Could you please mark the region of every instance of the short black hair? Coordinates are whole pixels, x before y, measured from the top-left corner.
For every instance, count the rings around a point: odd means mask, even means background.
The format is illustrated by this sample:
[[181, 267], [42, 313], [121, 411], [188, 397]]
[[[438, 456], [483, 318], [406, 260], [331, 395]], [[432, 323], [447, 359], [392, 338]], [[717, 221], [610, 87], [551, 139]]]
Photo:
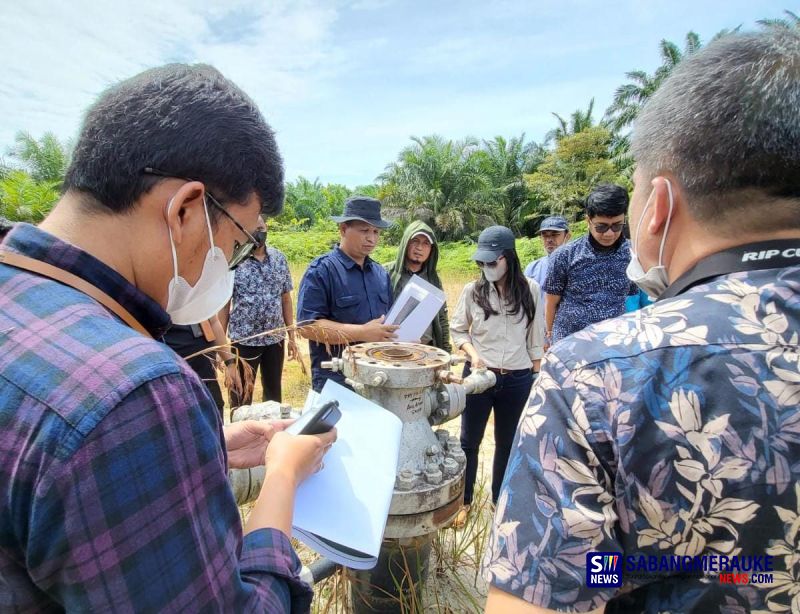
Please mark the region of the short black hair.
[[165, 178], [144, 174], [143, 169], [150, 166], [170, 176], [186, 177], [203, 182], [218, 201], [244, 204], [254, 192], [261, 202], [263, 215], [277, 215], [282, 210], [284, 195], [284, 175], [283, 164], [273, 132], [254, 103], [243, 91], [214, 68], [207, 65], [171, 64], [145, 71], [106, 90], [92, 106], [85, 117], [63, 186], [64, 191], [79, 192], [93, 209], [121, 213], [130, 210], [138, 199]]
[[593, 218], [597, 216], [602, 216], [613, 217], [626, 214], [628, 210], [629, 202], [629, 196], [627, 190], [621, 186], [613, 184], [599, 184], [594, 188], [586, 199], [586, 212], [589, 218]]
[[643, 181], [669, 172], [678, 178], [690, 212], [697, 220], [713, 225], [714, 232], [739, 237], [743, 226], [755, 234], [800, 227], [800, 116], [797, 109], [800, 96], [800, 28], [769, 27], [754, 33], [735, 33], [720, 37], [696, 53], [681, 61], [653, 95], [637, 117], [632, 135], [631, 150]]

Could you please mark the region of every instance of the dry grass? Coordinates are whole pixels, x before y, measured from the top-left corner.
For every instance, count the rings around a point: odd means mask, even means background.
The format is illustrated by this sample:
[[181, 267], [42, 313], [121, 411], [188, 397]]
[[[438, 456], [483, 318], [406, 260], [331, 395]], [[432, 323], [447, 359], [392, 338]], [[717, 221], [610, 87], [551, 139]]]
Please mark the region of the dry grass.
[[[488, 486], [491, 474], [491, 463], [494, 452], [493, 433], [493, 419], [490, 420], [482, 446], [472, 514], [466, 526], [461, 530], [445, 529], [440, 531], [434, 543], [425, 595], [425, 611], [445, 614], [483, 611], [488, 587], [479, 574], [480, 561], [486, 544], [491, 520], [490, 501]], [[311, 384], [308, 345], [305, 340], [298, 339], [302, 357], [307, 367], [308, 374], [304, 374], [298, 362], [287, 362], [284, 369], [283, 382], [283, 401], [297, 407], [302, 407]], [[315, 586], [315, 598], [311, 610], [316, 613], [335, 614], [349, 612], [347, 581], [338, 573]], [[449, 310], [453, 312], [463, 287], [475, 277], [466, 273], [460, 276], [448, 275], [443, 281]], [[291, 269], [295, 289], [291, 295], [296, 306], [296, 291], [305, 268], [292, 264]], [[313, 561], [318, 555], [293, 540], [303, 562], [307, 564]], [[456, 419], [443, 426], [452, 433], [458, 435], [460, 420]], [[261, 385], [257, 382], [253, 400], [261, 400]], [[249, 509], [241, 509], [245, 518]]]

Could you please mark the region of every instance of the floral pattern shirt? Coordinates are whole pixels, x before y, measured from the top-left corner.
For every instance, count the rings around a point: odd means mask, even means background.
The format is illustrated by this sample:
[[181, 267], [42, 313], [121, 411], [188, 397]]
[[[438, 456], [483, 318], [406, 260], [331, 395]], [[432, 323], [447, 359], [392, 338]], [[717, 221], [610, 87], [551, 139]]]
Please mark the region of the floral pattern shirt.
[[[611, 600], [621, 611], [674, 612], [800, 612], [800, 266], [724, 275], [634, 313], [596, 324], [561, 341], [549, 352], [520, 423], [498, 504], [493, 531], [483, 564], [484, 576], [496, 587], [542, 607], [586, 612]], [[623, 577], [622, 589], [587, 587], [586, 566], [588, 552], [613, 552], [628, 555], [679, 555], [773, 556], [772, 583], [738, 585], [721, 582], [718, 573], [688, 577], [669, 572]]]
[[[283, 253], [276, 249], [268, 246], [266, 258], [262, 261], [252, 256], [240, 264], [235, 270], [235, 281], [228, 330], [228, 334], [232, 341], [237, 341], [263, 332], [285, 327], [282, 305], [282, 296], [293, 289], [292, 281], [287, 261]], [[282, 332], [274, 335], [257, 337], [243, 341], [241, 345], [256, 346], [273, 345], [283, 340], [286, 335]]]
[[629, 241], [622, 239], [613, 249], [600, 249], [590, 235], [590, 234], [561, 246], [549, 256], [543, 291], [548, 294], [560, 296], [560, 301], [556, 310], [552, 331], [552, 338], [554, 343], [594, 323], [622, 315], [625, 311], [625, 297], [638, 294], [638, 287], [627, 278], [626, 270], [631, 258]]

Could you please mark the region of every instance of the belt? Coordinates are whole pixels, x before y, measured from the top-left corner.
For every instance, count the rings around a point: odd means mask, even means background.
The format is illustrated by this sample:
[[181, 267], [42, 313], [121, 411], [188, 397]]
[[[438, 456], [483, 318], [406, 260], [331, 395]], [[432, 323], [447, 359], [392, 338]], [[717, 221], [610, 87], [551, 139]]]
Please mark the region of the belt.
[[496, 374], [500, 375], [517, 374], [527, 372], [531, 372], [531, 369], [520, 369], [512, 370], [499, 368], [487, 367], [486, 368]]
[[203, 337], [208, 342], [212, 342], [217, 341], [209, 320], [206, 320], [199, 323], [189, 325], [193, 335], [196, 338]]

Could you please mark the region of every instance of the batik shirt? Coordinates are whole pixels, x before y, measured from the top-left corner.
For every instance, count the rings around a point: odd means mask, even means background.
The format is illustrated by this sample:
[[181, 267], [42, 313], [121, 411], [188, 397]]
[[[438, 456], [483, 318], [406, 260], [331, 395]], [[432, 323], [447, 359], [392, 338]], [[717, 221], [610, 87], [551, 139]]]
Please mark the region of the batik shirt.
[[281, 328], [285, 326], [282, 304], [282, 296], [293, 289], [292, 280], [286, 259], [283, 253], [273, 247], [267, 247], [267, 256], [262, 261], [252, 256], [240, 264], [235, 271], [235, 281], [229, 323], [228, 334], [231, 340], [236, 341], [246, 339], [241, 344], [251, 346], [275, 345], [284, 339], [286, 333], [280, 332], [275, 334], [249, 338], [264, 332]]
[[772, 583], [740, 585], [721, 583], [719, 575], [682, 577], [680, 572], [660, 571], [645, 578], [624, 577], [633, 591], [617, 599], [622, 611], [723, 613], [800, 612], [800, 267], [729, 274], [638, 311], [590, 327], [556, 344], [548, 355], [520, 423], [498, 504], [494, 528], [484, 561], [484, 575], [496, 587], [542, 607], [586, 611], [602, 605], [621, 589], [587, 587], [587, 552], [613, 552], [627, 557], [716, 555], [773, 556]]
[[[0, 263], [0, 611], [53, 612], [141, 611], [146, 612], [280, 612], [309, 609], [312, 589], [299, 579], [300, 563], [286, 535], [275, 529], [260, 529], [243, 536], [239, 512], [227, 478], [227, 461], [220, 415], [205, 386], [185, 362], [168, 347], [129, 328], [89, 296], [49, 279]], [[155, 337], [161, 336], [170, 323], [163, 308], [96, 258], [28, 224], [18, 224], [7, 236], [2, 247], [48, 262], [83, 278], [116, 299]]]
[[555, 342], [594, 323], [624, 314], [626, 296], [638, 294], [638, 288], [627, 278], [626, 269], [630, 261], [629, 241], [622, 239], [613, 249], [599, 249], [588, 234], [583, 237], [560, 247], [549, 256], [549, 264], [543, 289], [545, 293], [562, 297], [556, 311], [552, 332], [552, 341]]

